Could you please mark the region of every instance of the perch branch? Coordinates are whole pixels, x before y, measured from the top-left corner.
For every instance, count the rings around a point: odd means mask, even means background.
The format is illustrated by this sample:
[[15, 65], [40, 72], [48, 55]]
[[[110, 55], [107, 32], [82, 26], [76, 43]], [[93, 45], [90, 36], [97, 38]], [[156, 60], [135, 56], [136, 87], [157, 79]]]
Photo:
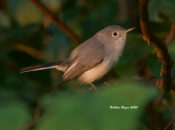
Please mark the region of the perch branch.
[[149, 21], [148, 8], [148, 0], [140, 0], [139, 2], [139, 6], [140, 12], [139, 10], [140, 16], [140, 24], [141, 30], [143, 34], [142, 38], [148, 42], [148, 43], [152, 42], [152, 44], [156, 47], [157, 51], [157, 55], [158, 57], [161, 61], [162, 62], [161, 69], [162, 82], [161, 86], [165, 91], [169, 91], [171, 88], [172, 79], [171, 74], [172, 61], [168, 52], [168, 50], [165, 44], [154, 35], [150, 30], [148, 26]]
[[81, 41], [79, 37], [65, 24], [52, 13], [45, 5], [40, 2], [40, 0], [30, 0], [34, 5], [35, 3], [35, 6], [43, 12], [56, 26], [61, 30], [71, 39], [75, 42], [77, 43], [81, 43]]

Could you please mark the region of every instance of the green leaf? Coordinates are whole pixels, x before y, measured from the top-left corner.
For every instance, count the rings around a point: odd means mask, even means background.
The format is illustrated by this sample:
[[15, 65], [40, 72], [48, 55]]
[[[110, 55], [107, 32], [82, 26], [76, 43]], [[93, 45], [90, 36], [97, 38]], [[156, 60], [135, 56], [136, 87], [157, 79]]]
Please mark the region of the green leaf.
[[59, 9], [61, 8], [62, 4], [62, 0], [48, 0], [50, 1], [46, 0], [41, 0], [42, 3], [52, 11], [55, 12]]
[[115, 70], [115, 71], [119, 76], [120, 77], [122, 76], [126, 77], [126, 75], [133, 74], [136, 69], [135, 62], [133, 61], [131, 62], [126, 63], [128, 64], [120, 64], [116, 65]]
[[126, 75], [135, 73], [136, 66], [135, 61], [139, 59], [141, 59], [147, 57], [151, 54], [152, 54], [153, 51], [152, 46], [148, 46], [144, 40], [140, 38], [138, 38], [138, 34], [134, 33], [130, 33], [129, 35], [128, 33], [128, 36], [126, 44], [122, 54], [115, 68], [115, 70], [119, 76], [126, 76]]
[[[156, 92], [154, 88], [147, 85], [141, 84], [143, 83], [125, 81], [121, 81], [113, 84], [107, 89], [103, 90], [98, 90], [97, 92], [80, 95], [72, 95], [64, 94], [45, 96], [43, 99], [42, 104], [46, 111], [46, 112], [41, 123], [37, 126], [36, 130], [46, 130], [50, 129], [54, 130], [63, 129], [70, 129], [75, 130], [79, 129], [88, 130], [96, 129], [105, 130], [117, 130], [115, 129], [124, 130], [135, 130], [139, 126], [138, 122], [140, 117], [147, 102], [155, 96]], [[130, 109], [110, 109], [110, 106], [117, 106], [121, 107], [122, 106], [129, 107]], [[138, 106], [138, 109], [132, 109], [131, 110], [130, 106]]]
[[151, 20], [156, 21], [161, 21], [160, 16], [159, 18], [159, 13], [162, 13], [169, 17], [172, 21], [175, 20], [175, 12], [174, 14], [175, 10], [175, 1], [173, 0], [150, 0], [149, 5], [149, 11]]
[[22, 0], [15, 1], [13, 0], [8, 0], [8, 5], [10, 13], [14, 16], [15, 20], [17, 20], [19, 24], [20, 23], [22, 25], [24, 25], [36, 23], [40, 23], [42, 19], [43, 14], [42, 14], [40, 10], [35, 7], [35, 5], [33, 5], [30, 1]]
[[156, 55], [153, 55], [149, 57], [147, 61], [147, 65], [150, 69], [152, 73], [153, 76], [160, 79], [161, 78], [160, 74], [161, 66], [161, 62], [157, 57]]
[[173, 61], [175, 62], [175, 41], [172, 41], [172, 42], [168, 44], [168, 46], [169, 44], [168, 49]]
[[124, 49], [123, 52], [122, 56], [121, 56], [118, 64], [127, 64], [125, 63], [133, 62], [135, 60], [146, 57], [151, 54], [153, 49], [152, 49], [153, 47], [152, 46], [148, 46], [145, 41], [141, 38], [138, 38], [138, 34], [136, 33], [130, 33], [132, 34], [128, 34], [128, 36], [126, 44]]
[[69, 49], [69, 42], [67, 38], [63, 33], [57, 32], [58, 33], [53, 33], [50, 38], [51, 39], [47, 41], [46, 52], [46, 59], [49, 61], [54, 61], [56, 59], [61, 59], [65, 58]]
[[25, 106], [20, 103], [12, 103], [10, 104], [9, 104], [5, 106], [1, 106], [0, 109], [0, 129], [3, 130], [24, 130], [24, 129], [29, 121], [29, 117], [30, 117], [28, 112]]
[[0, 22], [0, 26], [5, 27], [9, 27], [10, 25], [10, 21], [8, 17], [7, 18], [7, 14], [6, 16], [5, 13], [1, 11], [0, 12], [0, 20], [1, 18]]
[[[173, 61], [175, 63], [175, 39], [174, 41], [170, 41], [172, 42], [168, 44], [168, 48], [171, 58]], [[175, 72], [175, 64], [174, 65], [173, 63], [172, 72]]]

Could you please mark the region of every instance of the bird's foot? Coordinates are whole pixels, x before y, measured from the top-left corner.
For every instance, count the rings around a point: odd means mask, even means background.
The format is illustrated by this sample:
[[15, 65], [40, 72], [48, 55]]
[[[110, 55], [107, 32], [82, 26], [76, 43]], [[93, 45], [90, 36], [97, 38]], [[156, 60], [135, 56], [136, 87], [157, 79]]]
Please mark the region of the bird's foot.
[[91, 90], [97, 91], [97, 89], [95, 85], [91, 83], [90, 84], [91, 87], [88, 89]]

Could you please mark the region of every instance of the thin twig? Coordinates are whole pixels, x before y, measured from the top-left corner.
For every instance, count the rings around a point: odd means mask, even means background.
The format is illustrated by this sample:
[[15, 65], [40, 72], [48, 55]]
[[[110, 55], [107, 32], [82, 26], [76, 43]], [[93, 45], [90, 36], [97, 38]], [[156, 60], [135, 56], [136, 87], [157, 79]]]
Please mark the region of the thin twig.
[[79, 37], [64, 23], [53, 14], [45, 5], [40, 2], [40, 0], [30, 0], [34, 5], [35, 3], [35, 6], [41, 10], [53, 23], [55, 23], [56, 26], [61, 30], [71, 39], [75, 42], [77, 43], [81, 43], [81, 41]]
[[172, 23], [171, 21], [171, 26], [170, 31], [166, 38], [165, 42], [168, 43], [174, 38], [175, 38], [175, 21], [173, 21]]
[[41, 112], [41, 108], [42, 110], [41, 106], [42, 105], [38, 102], [34, 112], [34, 117], [33, 121], [35, 122], [39, 119]]
[[0, 10], [5, 11], [7, 11], [7, 0], [0, 0]]
[[150, 30], [148, 26], [149, 21], [148, 14], [148, 0], [140, 0], [139, 7], [140, 5], [140, 12], [139, 10], [140, 16], [140, 25], [143, 35], [143, 39], [147, 41], [149, 44], [151, 41], [156, 48], [157, 50], [157, 55], [159, 59], [160, 59], [162, 63], [161, 68], [161, 73], [160, 73], [162, 77], [162, 85], [158, 87], [164, 87], [162, 88], [166, 91], [169, 91], [171, 88], [172, 79], [171, 74], [172, 61], [168, 52], [168, 50], [165, 43], [164, 43], [155, 36]]
[[175, 122], [175, 118], [171, 120], [163, 130], [169, 130], [169, 129], [174, 122]]
[[43, 59], [45, 54], [45, 51], [42, 51], [41, 49], [41, 51], [31, 47], [21, 44], [18, 44], [14, 46], [14, 49], [19, 51], [24, 52], [37, 59]]
[[29, 129], [34, 128], [38, 123], [42, 109], [41, 105], [38, 101], [35, 109], [34, 112], [34, 114], [33, 121], [27, 124], [26, 128]]

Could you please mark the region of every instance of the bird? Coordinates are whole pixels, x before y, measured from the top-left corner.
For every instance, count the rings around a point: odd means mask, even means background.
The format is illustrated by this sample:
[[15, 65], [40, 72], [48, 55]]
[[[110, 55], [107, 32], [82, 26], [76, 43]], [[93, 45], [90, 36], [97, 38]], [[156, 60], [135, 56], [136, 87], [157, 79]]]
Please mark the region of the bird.
[[23, 73], [48, 69], [52, 69], [54, 68], [58, 70], [63, 72], [62, 80], [61, 84], [63, 84], [70, 80], [76, 78], [83, 83], [89, 84], [89, 85], [95, 89], [97, 88], [94, 84], [95, 81], [100, 79], [110, 71], [117, 63], [121, 55], [125, 45], [126, 41], [127, 33], [133, 30], [135, 28], [125, 29], [120, 26], [116, 25], [110, 25], [99, 31], [94, 35], [90, 38], [79, 45], [72, 51], [69, 57], [64, 59], [60, 61], [49, 63], [42, 64], [25, 67], [20, 69], [20, 73]]

